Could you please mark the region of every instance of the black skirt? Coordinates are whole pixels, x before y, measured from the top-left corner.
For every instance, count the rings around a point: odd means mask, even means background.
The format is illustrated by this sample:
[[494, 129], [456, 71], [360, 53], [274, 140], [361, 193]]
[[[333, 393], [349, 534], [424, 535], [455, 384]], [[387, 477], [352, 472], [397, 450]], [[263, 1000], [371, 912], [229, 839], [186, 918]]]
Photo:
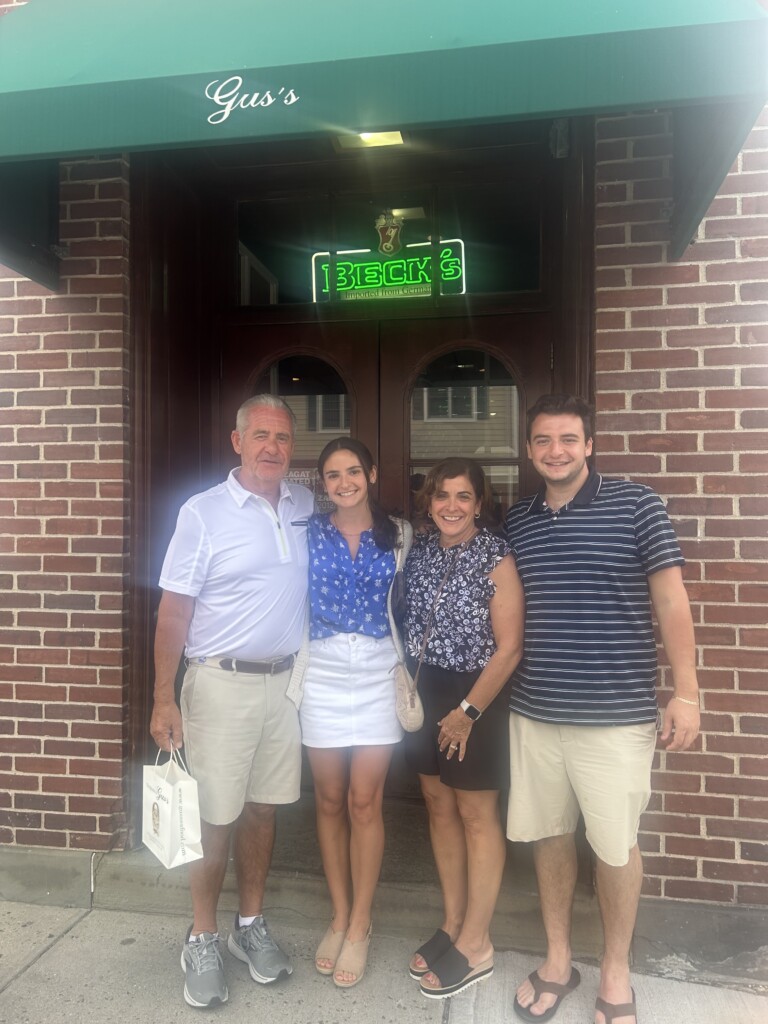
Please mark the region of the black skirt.
[[[480, 674], [480, 670], [469, 672], [452, 671], [423, 662], [419, 673], [418, 689], [424, 708], [424, 725], [418, 732], [405, 734], [405, 755], [408, 766], [418, 774], [440, 777], [441, 782], [452, 788], [462, 790], [495, 790], [508, 789], [510, 776], [509, 756], [508, 695], [506, 685], [471, 728], [463, 761], [458, 760], [457, 752], [449, 759], [438, 748], [439, 722], [465, 698]], [[411, 671], [415, 670], [415, 664], [410, 664]]]

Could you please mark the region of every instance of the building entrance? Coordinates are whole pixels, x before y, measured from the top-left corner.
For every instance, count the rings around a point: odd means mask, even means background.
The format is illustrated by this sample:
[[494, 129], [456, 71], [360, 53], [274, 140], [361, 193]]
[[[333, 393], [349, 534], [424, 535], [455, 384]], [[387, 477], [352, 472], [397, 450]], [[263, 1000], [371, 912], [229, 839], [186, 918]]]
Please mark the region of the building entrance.
[[[410, 516], [420, 479], [441, 457], [459, 454], [475, 457], [487, 471], [500, 509], [535, 487], [525, 458], [524, 427], [526, 408], [547, 390], [587, 390], [589, 365], [590, 275], [588, 262], [589, 130], [588, 124], [528, 123], [411, 132], [402, 148], [355, 155], [337, 150], [329, 138], [131, 156], [134, 362], [137, 378], [132, 615], [136, 654], [131, 687], [131, 736], [137, 764], [154, 755], [147, 733], [152, 691], [152, 651], [159, 571], [178, 508], [187, 496], [223, 479], [236, 460], [229, 440], [237, 408], [248, 396], [265, 391], [283, 396], [296, 412], [299, 428], [291, 476], [314, 489], [319, 508], [323, 503], [314, 468], [325, 442], [341, 434], [357, 437], [370, 448], [379, 467], [378, 498], [389, 511]], [[416, 784], [399, 761], [390, 773], [390, 793], [414, 793]]]
[[[460, 454], [478, 459], [488, 475], [501, 512], [529, 486], [524, 428], [526, 405], [551, 388], [549, 318], [545, 313], [464, 318], [368, 320], [359, 322], [289, 325], [239, 324], [229, 330], [222, 361], [221, 477], [234, 464], [228, 438], [239, 404], [255, 393], [269, 392], [280, 395], [292, 406], [297, 418], [297, 439], [290, 478], [313, 489], [318, 509], [327, 504], [316, 474], [317, 455], [328, 441], [337, 436], [355, 436], [369, 447], [379, 468], [378, 498], [387, 510], [408, 516], [412, 514], [413, 496], [428, 469], [442, 458]], [[416, 795], [418, 786], [398, 747], [388, 776], [388, 795]]]
[[321, 507], [324, 499], [314, 472], [317, 456], [327, 442], [338, 435], [357, 437], [369, 447], [379, 467], [379, 499], [390, 511], [411, 514], [413, 495], [429, 468], [446, 455], [475, 457], [486, 469], [499, 505], [505, 509], [529, 485], [523, 428], [526, 405], [551, 387], [551, 332], [547, 313], [425, 319], [376, 319], [345, 323], [283, 324], [239, 324], [230, 328], [222, 357], [221, 472], [233, 463], [228, 437], [238, 405], [252, 394], [266, 391], [285, 397], [297, 416], [298, 428], [291, 478], [312, 488]]

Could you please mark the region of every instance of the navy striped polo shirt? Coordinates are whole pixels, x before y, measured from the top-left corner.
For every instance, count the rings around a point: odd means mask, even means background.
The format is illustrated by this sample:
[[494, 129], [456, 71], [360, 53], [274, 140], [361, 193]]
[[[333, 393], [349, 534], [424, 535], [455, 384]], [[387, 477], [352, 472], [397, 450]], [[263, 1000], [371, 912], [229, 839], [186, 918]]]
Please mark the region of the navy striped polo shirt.
[[657, 661], [647, 577], [660, 570], [685, 563], [662, 500], [649, 487], [628, 481], [604, 479], [593, 470], [576, 496], [555, 513], [544, 502], [545, 489], [516, 503], [506, 515], [506, 532], [524, 588], [526, 608], [524, 654], [513, 676], [509, 709], [524, 716], [542, 721], [584, 725], [631, 724], [656, 720]]

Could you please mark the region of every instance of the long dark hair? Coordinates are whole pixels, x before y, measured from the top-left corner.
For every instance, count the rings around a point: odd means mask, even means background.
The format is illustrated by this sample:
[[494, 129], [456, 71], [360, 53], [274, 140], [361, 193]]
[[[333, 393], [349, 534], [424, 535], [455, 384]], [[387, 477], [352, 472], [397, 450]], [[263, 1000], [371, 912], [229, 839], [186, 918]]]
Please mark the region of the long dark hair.
[[397, 544], [398, 534], [397, 527], [377, 501], [371, 491], [371, 478], [374, 466], [373, 458], [369, 450], [361, 441], [348, 437], [339, 437], [328, 442], [318, 457], [317, 468], [322, 480], [325, 465], [330, 456], [340, 451], [349, 451], [358, 458], [368, 481], [368, 504], [373, 520], [373, 538], [380, 550], [393, 550]]
[[488, 480], [480, 464], [472, 458], [452, 457], [443, 460], [430, 469], [422, 486], [415, 496], [415, 509], [421, 526], [433, 525], [428, 516], [431, 501], [445, 480], [465, 476], [470, 482], [477, 501], [482, 502], [477, 524], [493, 531], [498, 529], [500, 518], [498, 509]]

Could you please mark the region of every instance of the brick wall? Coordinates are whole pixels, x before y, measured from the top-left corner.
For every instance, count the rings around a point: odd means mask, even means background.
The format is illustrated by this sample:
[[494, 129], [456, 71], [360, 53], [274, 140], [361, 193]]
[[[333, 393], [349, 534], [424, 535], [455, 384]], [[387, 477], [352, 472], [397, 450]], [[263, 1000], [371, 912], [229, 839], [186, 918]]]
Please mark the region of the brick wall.
[[128, 215], [127, 166], [112, 158], [65, 164], [62, 168], [61, 238], [70, 253], [62, 262], [61, 292], [54, 294], [0, 266], [0, 517], [0, 628], [0, 842], [101, 850], [122, 843], [124, 775], [127, 555], [125, 542], [129, 469], [127, 442], [128, 376]]
[[768, 450], [768, 114], [764, 113], [707, 214], [695, 240], [678, 263], [665, 263], [671, 197], [669, 124], [664, 113], [601, 119], [597, 127], [596, 292], [596, 386], [599, 465], [603, 472], [632, 476], [651, 485], [666, 498], [688, 560], [685, 574], [696, 620], [704, 731], [694, 753], [658, 754], [654, 795], [642, 833], [649, 895], [751, 904], [768, 904]]

